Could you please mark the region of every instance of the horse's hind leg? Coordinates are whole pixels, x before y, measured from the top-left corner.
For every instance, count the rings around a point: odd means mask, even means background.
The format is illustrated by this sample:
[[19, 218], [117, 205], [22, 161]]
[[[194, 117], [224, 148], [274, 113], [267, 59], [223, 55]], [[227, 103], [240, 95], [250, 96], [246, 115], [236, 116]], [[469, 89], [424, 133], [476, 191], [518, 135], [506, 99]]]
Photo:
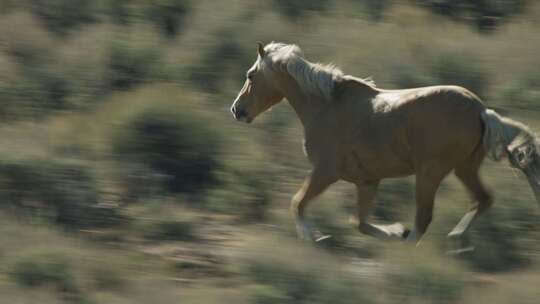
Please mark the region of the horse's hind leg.
[[463, 236], [471, 226], [475, 219], [492, 205], [493, 201], [492, 197], [481, 181], [479, 175], [479, 170], [483, 157], [483, 151], [478, 151], [474, 156], [472, 160], [460, 166], [455, 169], [455, 174], [458, 178], [465, 186], [473, 198], [473, 205], [456, 226], [447, 236], [451, 238], [459, 238]]
[[437, 190], [441, 182], [450, 170], [442, 169], [437, 166], [433, 166], [433, 168], [427, 168], [419, 171], [416, 175], [416, 205], [415, 228], [408, 234], [407, 241], [419, 243], [422, 237], [423, 236], [432, 220], [434, 201]]
[[391, 225], [376, 225], [368, 223], [367, 219], [374, 205], [374, 199], [379, 182], [380, 181], [357, 183], [357, 203], [358, 229], [361, 233], [381, 239], [401, 239], [407, 236], [408, 231], [402, 225], [398, 223]]

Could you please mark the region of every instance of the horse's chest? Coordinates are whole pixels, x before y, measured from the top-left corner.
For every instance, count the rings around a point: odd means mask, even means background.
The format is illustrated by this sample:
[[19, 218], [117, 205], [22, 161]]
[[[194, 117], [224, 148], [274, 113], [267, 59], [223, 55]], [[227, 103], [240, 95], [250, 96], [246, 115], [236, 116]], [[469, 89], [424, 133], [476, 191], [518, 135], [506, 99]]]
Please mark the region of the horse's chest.
[[328, 164], [336, 162], [339, 156], [341, 148], [339, 143], [340, 139], [338, 135], [327, 132], [319, 132], [317, 133], [306, 134], [303, 143], [303, 149], [305, 154], [309, 160], [313, 165], [318, 164], [324, 163]]

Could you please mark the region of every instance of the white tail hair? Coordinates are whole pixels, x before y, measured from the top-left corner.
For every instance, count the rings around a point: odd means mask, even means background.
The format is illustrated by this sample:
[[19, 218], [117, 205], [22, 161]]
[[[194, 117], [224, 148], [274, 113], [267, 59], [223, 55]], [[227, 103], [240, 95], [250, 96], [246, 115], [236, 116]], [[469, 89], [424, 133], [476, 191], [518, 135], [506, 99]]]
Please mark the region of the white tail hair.
[[481, 115], [485, 128], [483, 138], [483, 145], [489, 158], [498, 161], [507, 156], [511, 165], [524, 173], [535, 195], [537, 201], [540, 206], [540, 142], [534, 133], [528, 127], [521, 123], [502, 116], [490, 109], [486, 109]]

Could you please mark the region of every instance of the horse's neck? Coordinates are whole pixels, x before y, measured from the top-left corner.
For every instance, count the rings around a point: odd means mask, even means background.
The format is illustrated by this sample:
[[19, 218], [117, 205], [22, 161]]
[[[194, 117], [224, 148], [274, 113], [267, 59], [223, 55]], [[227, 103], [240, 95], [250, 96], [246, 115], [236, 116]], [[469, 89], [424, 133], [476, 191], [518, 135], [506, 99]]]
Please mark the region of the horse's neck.
[[287, 82], [282, 85], [283, 94], [296, 113], [305, 128], [312, 123], [329, 102], [322, 97], [312, 96], [302, 91], [296, 82]]
[[[279, 82], [281, 86], [282, 92], [291, 105], [294, 109], [305, 128], [317, 118], [321, 111], [328, 109], [333, 103], [327, 100], [323, 96], [310, 95], [302, 90], [293, 77], [289, 75], [281, 75]], [[370, 85], [360, 79], [355, 77], [346, 75], [334, 84], [335, 88], [333, 94], [335, 99], [344, 99], [351, 98], [365, 100], [369, 100], [381, 91]]]

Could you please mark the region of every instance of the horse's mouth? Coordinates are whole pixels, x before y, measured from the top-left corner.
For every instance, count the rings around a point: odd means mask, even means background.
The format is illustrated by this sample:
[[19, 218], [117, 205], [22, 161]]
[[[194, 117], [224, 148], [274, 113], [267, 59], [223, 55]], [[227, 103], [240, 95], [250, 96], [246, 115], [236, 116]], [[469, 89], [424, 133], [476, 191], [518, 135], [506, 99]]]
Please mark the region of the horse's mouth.
[[252, 122], [253, 120], [254, 119], [248, 116], [242, 115], [244, 116], [234, 116], [235, 119], [240, 122], [248, 123], [248, 124]]

